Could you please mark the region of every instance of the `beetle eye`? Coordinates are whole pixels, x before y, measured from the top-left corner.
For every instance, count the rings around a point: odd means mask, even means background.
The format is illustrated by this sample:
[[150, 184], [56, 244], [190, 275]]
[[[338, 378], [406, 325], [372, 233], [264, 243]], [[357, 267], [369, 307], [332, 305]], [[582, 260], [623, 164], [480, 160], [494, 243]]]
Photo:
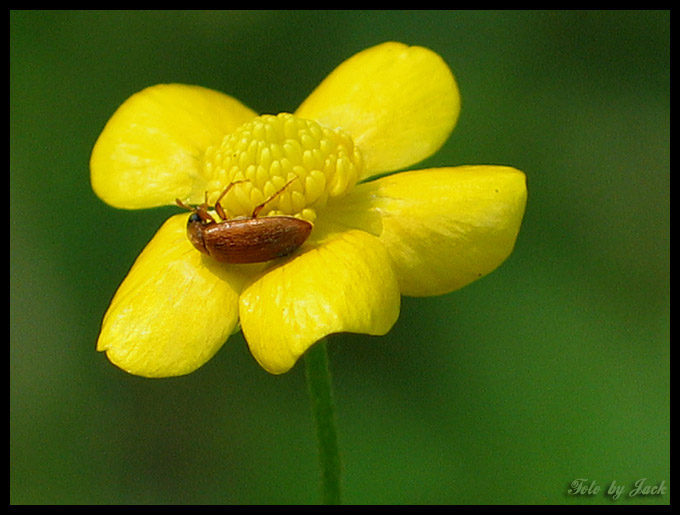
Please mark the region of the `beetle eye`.
[[188, 221], [188, 223], [195, 222], [202, 222], [202, 220], [199, 214], [197, 213], [192, 213], [189, 218]]

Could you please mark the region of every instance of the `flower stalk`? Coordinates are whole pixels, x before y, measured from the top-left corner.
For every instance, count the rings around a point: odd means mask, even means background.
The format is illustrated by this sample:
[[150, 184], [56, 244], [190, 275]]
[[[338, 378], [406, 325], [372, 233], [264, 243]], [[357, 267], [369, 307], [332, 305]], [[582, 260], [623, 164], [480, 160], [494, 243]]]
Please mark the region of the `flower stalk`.
[[305, 367], [312, 412], [316, 428], [319, 451], [319, 462], [321, 474], [321, 492], [322, 504], [329, 505], [336, 505], [341, 504], [340, 484], [341, 468], [335, 419], [331, 377], [328, 362], [328, 357], [325, 338], [310, 348], [304, 356]]

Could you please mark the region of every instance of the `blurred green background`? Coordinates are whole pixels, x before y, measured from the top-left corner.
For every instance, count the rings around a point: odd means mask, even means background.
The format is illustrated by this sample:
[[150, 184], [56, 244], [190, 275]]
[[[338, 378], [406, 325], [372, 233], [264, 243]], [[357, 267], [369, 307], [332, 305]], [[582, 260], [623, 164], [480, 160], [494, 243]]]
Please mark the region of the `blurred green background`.
[[[259, 112], [292, 111], [338, 63], [365, 48], [389, 39], [431, 47], [452, 67], [462, 91], [463, 107], [459, 124], [444, 149], [417, 167], [464, 164], [510, 164], [528, 175], [529, 202], [515, 252], [496, 272], [464, 289], [441, 297], [403, 300], [401, 319], [386, 337], [337, 335], [329, 343], [344, 469], [344, 497], [346, 503], [568, 503], [603, 504], [669, 503], [669, 411], [669, 266], [670, 12], [661, 11], [142, 11], [10, 11], [10, 503], [316, 503], [318, 496], [316, 443], [301, 364], [283, 376], [270, 376], [254, 362], [241, 336], [233, 337], [209, 364], [187, 377], [153, 381], [124, 374], [94, 350], [101, 317], [135, 257], [174, 208], [120, 212], [102, 203], [90, 190], [88, 164], [91, 147], [110, 115], [129, 95], [158, 82], [185, 82], [225, 91]], [[665, 495], [627, 498], [634, 480], [668, 486]], [[569, 496], [570, 482], [580, 478], [604, 488], [596, 495]], [[615, 502], [605, 493], [612, 480], [628, 490]]]

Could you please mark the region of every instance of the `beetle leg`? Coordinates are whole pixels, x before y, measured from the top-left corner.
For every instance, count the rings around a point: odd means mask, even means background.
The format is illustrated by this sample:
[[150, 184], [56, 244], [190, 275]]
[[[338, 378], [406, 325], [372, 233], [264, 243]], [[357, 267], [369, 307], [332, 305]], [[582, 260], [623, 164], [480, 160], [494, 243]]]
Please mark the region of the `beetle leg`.
[[228, 185], [218, 198], [215, 203], [215, 209], [218, 214], [222, 220], [228, 219], [226, 213], [221, 205], [221, 201], [232, 188], [234, 185], [249, 181], [246, 179], [244, 180], [234, 181]]
[[217, 223], [215, 219], [208, 213], [208, 207], [207, 203], [204, 203], [199, 206], [194, 210], [199, 216], [203, 222], [209, 221], [209, 222], [213, 223]]
[[235, 181], [229, 184], [220, 195], [216, 201], [215, 203], [215, 207], [220, 204], [220, 202], [232, 188], [234, 186], [239, 183], [248, 182], [248, 180], [238, 180], [240, 181]]
[[225, 212], [223, 208], [219, 202], [218, 201], [215, 205], [215, 210], [222, 221], [226, 220], [227, 218], [226, 212]]
[[294, 181], [300, 177], [296, 176], [288, 182], [279, 190], [272, 195], [259, 205], [255, 207], [251, 217], [255, 219], [265, 206], [267, 204], [280, 194]]

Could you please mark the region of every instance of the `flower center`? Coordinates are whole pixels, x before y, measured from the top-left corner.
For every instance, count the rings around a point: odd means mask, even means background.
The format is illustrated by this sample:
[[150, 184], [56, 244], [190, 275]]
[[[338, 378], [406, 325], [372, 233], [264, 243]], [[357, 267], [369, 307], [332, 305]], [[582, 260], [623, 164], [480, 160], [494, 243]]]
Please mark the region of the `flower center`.
[[348, 134], [339, 129], [328, 129], [313, 121], [299, 118], [287, 112], [276, 115], [263, 115], [246, 123], [224, 138], [220, 145], [209, 148], [206, 152], [204, 164], [205, 176], [209, 178], [207, 188], [209, 201], [213, 202], [230, 184], [237, 182], [220, 202], [229, 217], [250, 216], [256, 207], [267, 201], [260, 214], [282, 214], [301, 217], [313, 221], [316, 216], [316, 210], [323, 207], [329, 198], [341, 196], [355, 185], [361, 172], [362, 164], [361, 155]]

